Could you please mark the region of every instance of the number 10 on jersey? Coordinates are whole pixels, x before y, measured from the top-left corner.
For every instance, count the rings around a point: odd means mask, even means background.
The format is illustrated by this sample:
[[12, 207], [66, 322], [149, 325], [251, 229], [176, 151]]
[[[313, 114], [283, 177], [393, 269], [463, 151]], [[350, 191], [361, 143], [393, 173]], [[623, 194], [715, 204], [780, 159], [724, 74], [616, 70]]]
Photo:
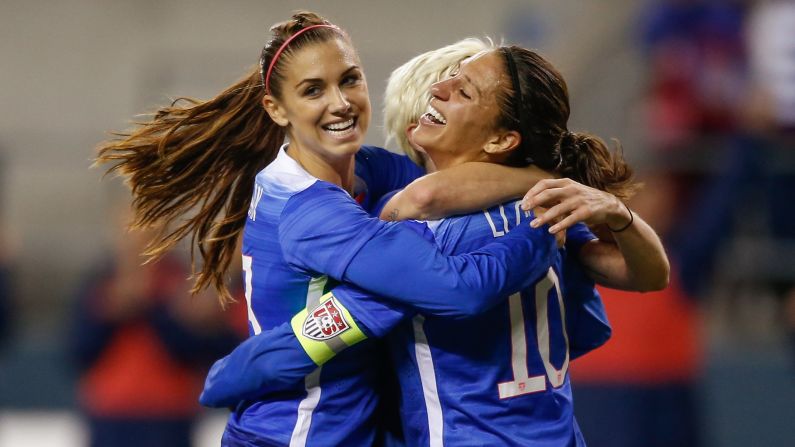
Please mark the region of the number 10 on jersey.
[[[527, 342], [524, 313], [521, 296], [518, 292], [509, 298], [510, 321], [512, 350], [511, 355], [511, 362], [514, 380], [498, 384], [499, 397], [503, 399], [546, 390], [546, 384], [547, 378], [553, 387], [559, 387], [564, 383], [569, 363], [569, 343], [565, 325], [565, 311], [558, 278], [551, 267], [546, 276], [535, 285], [536, 337], [538, 345], [538, 351], [543, 362], [546, 374], [535, 376], [529, 376], [527, 361]], [[565, 349], [565, 358], [562, 366], [559, 370], [552, 364], [550, 356], [549, 305], [549, 296], [554, 286], [560, 312], [561, 326]]]

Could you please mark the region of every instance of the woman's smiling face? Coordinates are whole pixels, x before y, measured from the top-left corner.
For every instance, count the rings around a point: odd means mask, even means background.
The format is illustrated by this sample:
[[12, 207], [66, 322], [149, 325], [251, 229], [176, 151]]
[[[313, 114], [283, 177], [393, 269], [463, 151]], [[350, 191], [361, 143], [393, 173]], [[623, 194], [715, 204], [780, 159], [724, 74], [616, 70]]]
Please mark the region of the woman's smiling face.
[[487, 51], [474, 56], [462, 62], [460, 68], [452, 77], [434, 84], [431, 88], [432, 98], [430, 102], [428, 112], [421, 117], [417, 127], [413, 132], [412, 141], [427, 151], [439, 168], [460, 162], [478, 159], [483, 152], [483, 148], [499, 129], [497, 124], [500, 111], [497, 99], [498, 91], [507, 80], [504, 70], [504, 63], [496, 51]]
[[265, 97], [264, 104], [274, 121], [281, 126], [286, 126], [292, 147], [316, 153], [322, 157], [331, 159], [355, 154], [363, 143], [370, 119], [371, 109], [366, 81], [354, 48], [344, 38], [334, 38], [328, 41], [309, 44], [299, 49], [285, 60], [278, 62], [285, 64], [283, 80], [280, 89], [280, 98]]

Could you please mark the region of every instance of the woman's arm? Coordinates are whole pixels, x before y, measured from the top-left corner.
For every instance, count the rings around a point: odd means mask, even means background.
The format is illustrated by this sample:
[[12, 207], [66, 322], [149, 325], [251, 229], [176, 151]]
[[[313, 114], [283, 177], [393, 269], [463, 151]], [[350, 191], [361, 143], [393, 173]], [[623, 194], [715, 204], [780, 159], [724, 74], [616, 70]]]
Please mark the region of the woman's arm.
[[381, 148], [369, 146], [363, 146], [356, 155], [356, 165], [355, 169], [356, 175], [366, 184], [366, 196], [361, 205], [370, 212], [372, 204], [376, 202], [385, 194], [395, 190], [404, 188], [411, 182], [425, 174], [424, 170], [413, 162], [409, 157], [393, 153]]
[[230, 354], [215, 362], [209, 371], [199, 401], [204, 406], [217, 408], [234, 406], [246, 399], [253, 399], [267, 393], [289, 389], [300, 383], [304, 377], [316, 369], [318, 365], [313, 361], [300, 343], [288, 321], [281, 325], [248, 338], [233, 350]]
[[[254, 399], [265, 394], [293, 388], [309, 373], [329, 361], [345, 349], [365, 339], [383, 337], [402, 321], [413, 316], [414, 312], [410, 309], [348, 284], [341, 284], [322, 297], [316, 307], [303, 310], [294, 316], [291, 321], [251, 337], [225, 357], [215, 363], [208, 374], [200, 400], [203, 405], [211, 407], [225, 407], [237, 405], [241, 400]], [[611, 331], [601, 299], [580, 265], [570, 259], [565, 266], [566, 277], [563, 283], [566, 308], [566, 321], [571, 358], [574, 359], [602, 345], [610, 336]], [[317, 327], [318, 320], [333, 315], [336, 319], [335, 330], [320, 334], [307, 334], [306, 328]]]
[[598, 241], [593, 241], [587, 244], [581, 249], [579, 258], [596, 282], [607, 287], [625, 290], [631, 290], [643, 292], [661, 290], [667, 287], [669, 281], [670, 267], [663, 246], [655, 232], [648, 224], [635, 214], [633, 224], [622, 233], [611, 233], [615, 242], [605, 242], [604, 238]]
[[508, 234], [474, 252], [453, 256], [444, 255], [437, 246], [404, 224], [384, 222], [370, 217], [339, 188], [321, 185], [303, 191], [290, 199], [283, 210], [279, 226], [279, 237], [286, 261], [298, 270], [325, 274], [418, 309], [436, 309], [436, 315], [459, 316], [463, 314], [475, 314], [494, 305], [504, 297], [520, 290], [544, 274], [556, 252], [555, 241], [543, 229], [529, 229], [527, 214], [521, 213], [522, 222]]
[[[233, 406], [246, 399], [254, 399], [264, 394], [286, 390], [298, 385], [304, 377], [345, 349], [368, 338], [380, 338], [402, 321], [414, 315], [412, 311], [353, 286], [342, 284], [323, 296], [315, 308], [305, 309], [294, 316], [289, 322], [250, 337], [225, 357], [215, 362], [208, 374], [200, 400], [203, 405], [211, 407], [226, 407]], [[305, 334], [304, 327], [317, 327], [318, 319], [333, 315], [337, 318], [336, 330], [320, 336], [316, 333], [311, 337]]]
[[519, 168], [509, 167], [491, 163], [477, 162], [470, 162], [423, 176], [415, 180], [398, 193], [385, 205], [381, 214], [381, 219], [394, 221], [408, 219], [427, 220], [436, 219], [452, 215], [469, 213], [522, 197], [532, 185], [542, 179], [552, 178], [552, 175], [534, 166]]
[[[658, 236], [648, 224], [613, 195], [578, 183], [568, 179], [553, 179], [539, 181], [527, 194], [523, 201], [523, 208], [528, 209], [537, 206], [549, 207], [548, 211], [534, 220], [531, 225], [535, 227], [558, 221], [548, 230], [554, 234], [581, 221], [592, 227], [606, 227], [610, 233], [607, 238], [585, 244], [580, 251], [579, 258], [594, 280], [605, 286], [626, 290], [647, 291], [664, 289], [668, 284], [670, 267], [666, 253]], [[614, 243], [603, 241], [612, 237]]]

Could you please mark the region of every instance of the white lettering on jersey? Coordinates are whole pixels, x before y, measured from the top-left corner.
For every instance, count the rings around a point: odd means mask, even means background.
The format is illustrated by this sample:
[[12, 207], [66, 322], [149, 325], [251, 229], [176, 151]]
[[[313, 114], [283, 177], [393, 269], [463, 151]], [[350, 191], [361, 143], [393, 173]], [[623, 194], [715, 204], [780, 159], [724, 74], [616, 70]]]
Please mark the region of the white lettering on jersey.
[[[488, 210], [483, 210], [483, 212], [495, 238], [503, 236], [510, 231], [508, 218], [506, 214], [506, 211], [503, 205], [499, 205], [499, 210], [503, 225], [503, 230], [498, 230]], [[521, 221], [521, 213], [525, 213], [525, 217], [529, 217], [530, 213], [529, 211], [522, 211], [520, 208], [521, 202], [517, 201], [514, 208], [515, 217], [517, 227]]]

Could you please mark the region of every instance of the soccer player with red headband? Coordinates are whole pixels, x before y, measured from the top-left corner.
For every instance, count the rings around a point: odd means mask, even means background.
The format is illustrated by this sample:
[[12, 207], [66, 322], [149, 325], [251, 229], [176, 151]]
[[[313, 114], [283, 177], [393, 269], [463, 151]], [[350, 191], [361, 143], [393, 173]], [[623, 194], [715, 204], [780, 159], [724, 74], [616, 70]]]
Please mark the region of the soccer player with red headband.
[[[243, 254], [250, 327], [253, 334], [278, 326], [303, 309], [318, 310], [321, 334], [330, 330], [349, 335], [335, 340], [349, 345], [366, 335], [335, 301], [319, 303], [321, 295], [338, 280], [356, 284], [395, 302], [411, 303], [413, 309], [458, 317], [480, 312], [546, 276], [550, 263], [558, 254], [545, 228], [530, 229], [525, 213], [517, 213], [518, 224], [511, 232], [474, 251], [458, 254], [444, 253], [407, 224], [389, 224], [369, 217], [350, 196], [357, 196], [357, 175], [366, 181], [365, 203], [419, 175], [404, 159], [374, 148], [360, 148], [370, 113], [366, 84], [357, 55], [345, 33], [312, 13], [301, 13], [274, 28], [274, 38], [263, 51], [260, 70], [208, 102], [188, 100], [188, 105], [167, 107], [132, 132], [104, 145], [98, 161], [114, 163], [113, 168], [128, 177], [135, 197], [137, 225], [178, 222], [176, 229], [158, 236], [150, 254], [157, 255], [187, 235], [193, 236], [205, 261], [198, 276], [197, 288], [212, 284], [225, 293], [224, 274], [235, 251], [235, 239], [243, 233]], [[224, 442], [229, 445], [305, 445], [370, 444], [375, 436], [370, 426], [357, 422], [371, 414], [376, 398], [373, 389], [375, 378], [361, 359], [368, 357], [369, 344], [360, 344], [308, 376], [302, 386], [240, 404], [231, 416]], [[286, 134], [290, 143], [281, 145]]]

